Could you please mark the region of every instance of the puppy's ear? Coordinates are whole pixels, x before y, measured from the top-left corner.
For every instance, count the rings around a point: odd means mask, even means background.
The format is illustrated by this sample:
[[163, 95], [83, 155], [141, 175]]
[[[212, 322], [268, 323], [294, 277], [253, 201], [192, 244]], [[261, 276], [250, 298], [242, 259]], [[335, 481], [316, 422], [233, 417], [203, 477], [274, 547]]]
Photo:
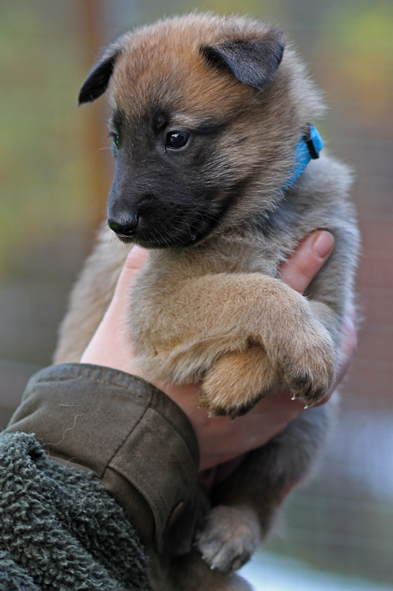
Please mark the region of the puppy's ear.
[[123, 36], [107, 47], [100, 59], [89, 73], [80, 90], [78, 98], [80, 105], [88, 102], [92, 102], [103, 94], [107, 88], [114, 69], [115, 63], [121, 52], [127, 36]]
[[214, 65], [228, 68], [236, 77], [240, 81], [259, 90], [264, 90], [272, 81], [275, 73], [282, 59], [284, 48], [284, 44], [282, 41], [282, 33], [275, 29], [271, 29], [261, 40], [228, 40], [212, 46], [203, 46], [200, 51], [209, 62]]

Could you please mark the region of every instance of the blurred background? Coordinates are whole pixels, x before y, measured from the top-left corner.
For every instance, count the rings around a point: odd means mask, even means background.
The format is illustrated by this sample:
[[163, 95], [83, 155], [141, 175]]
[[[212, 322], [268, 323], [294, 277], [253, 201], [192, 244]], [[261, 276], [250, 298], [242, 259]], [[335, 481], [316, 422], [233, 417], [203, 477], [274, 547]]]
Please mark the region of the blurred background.
[[105, 121], [108, 114], [104, 98], [90, 107], [77, 108], [78, 89], [104, 45], [126, 29], [161, 17], [196, 9], [248, 13], [277, 24], [305, 59], [314, 78], [325, 91], [330, 110], [319, 128], [327, 146], [356, 170], [354, 193], [363, 240], [363, 250], [358, 277], [359, 301], [364, 318], [356, 358], [344, 385], [339, 419], [326, 459], [313, 484], [291, 497], [281, 531], [245, 572], [262, 590], [393, 589], [393, 291], [393, 3], [389, 0], [212, 0], [203, 2], [185, 0], [0, 0], [0, 114], [2, 137], [0, 148], [0, 426], [4, 426], [19, 401], [28, 377], [41, 367], [50, 364], [59, 323], [65, 311], [68, 292], [92, 244], [97, 223], [105, 216], [105, 201], [111, 181], [112, 165]]

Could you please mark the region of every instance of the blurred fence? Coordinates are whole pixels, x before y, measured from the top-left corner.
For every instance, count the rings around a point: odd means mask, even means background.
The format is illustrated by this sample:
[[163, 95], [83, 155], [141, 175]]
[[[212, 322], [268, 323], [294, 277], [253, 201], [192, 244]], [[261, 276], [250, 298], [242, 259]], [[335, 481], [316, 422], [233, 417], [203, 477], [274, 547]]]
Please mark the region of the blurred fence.
[[271, 543], [273, 550], [306, 559], [315, 565], [367, 576], [377, 580], [392, 581], [393, 507], [392, 462], [393, 371], [393, 3], [387, 2], [293, 0], [204, 2], [107, 0], [34, 0], [3, 0], [0, 4], [0, 113], [3, 140], [0, 146], [1, 177], [0, 288], [0, 419], [2, 426], [18, 402], [26, 380], [38, 367], [49, 364], [69, 289], [92, 242], [94, 228], [103, 214], [112, 171], [104, 122], [107, 112], [104, 99], [89, 108], [76, 109], [78, 88], [103, 44], [128, 27], [162, 16], [196, 8], [248, 12], [279, 24], [309, 64], [311, 73], [325, 91], [331, 111], [320, 127], [328, 147], [356, 170], [354, 193], [363, 239], [363, 249], [358, 278], [359, 303], [364, 317], [357, 356], [344, 386], [342, 412], [329, 457], [315, 484], [289, 501], [286, 536]]

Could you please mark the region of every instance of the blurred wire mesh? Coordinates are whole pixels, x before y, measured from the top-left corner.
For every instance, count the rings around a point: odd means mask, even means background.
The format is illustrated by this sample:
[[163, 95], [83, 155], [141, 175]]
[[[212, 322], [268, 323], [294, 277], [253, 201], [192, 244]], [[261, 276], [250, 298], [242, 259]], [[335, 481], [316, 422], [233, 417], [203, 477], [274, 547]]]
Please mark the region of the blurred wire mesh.
[[356, 179], [354, 193], [363, 239], [363, 250], [358, 279], [359, 300], [364, 318], [357, 355], [343, 389], [341, 413], [328, 456], [315, 482], [288, 502], [285, 532], [272, 540], [268, 549], [280, 554], [300, 558], [315, 566], [389, 583], [393, 581], [393, 362], [393, 5], [391, 1], [323, 0], [196, 1], [164, 0], [34, 0], [2, 0], [0, 7], [0, 116], [3, 139], [0, 145], [1, 178], [0, 211], [2, 221], [0, 235], [0, 426], [4, 426], [22, 393], [26, 380], [36, 369], [51, 362], [57, 327], [64, 313], [68, 293], [83, 260], [91, 246], [98, 221], [105, 216], [105, 202], [110, 183], [112, 170], [105, 125], [107, 110], [103, 98], [90, 108], [77, 109], [76, 100], [79, 86], [104, 44], [128, 28], [160, 17], [199, 8], [222, 12], [246, 12], [278, 24], [308, 63], [313, 76], [325, 91], [330, 110], [320, 126], [327, 147], [355, 168]]

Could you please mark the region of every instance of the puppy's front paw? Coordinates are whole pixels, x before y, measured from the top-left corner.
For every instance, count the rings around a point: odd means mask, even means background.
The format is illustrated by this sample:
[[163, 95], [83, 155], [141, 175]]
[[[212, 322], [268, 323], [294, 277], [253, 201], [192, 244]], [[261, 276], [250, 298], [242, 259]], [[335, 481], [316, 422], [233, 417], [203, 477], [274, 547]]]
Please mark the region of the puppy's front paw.
[[227, 353], [220, 358], [207, 373], [203, 380], [200, 395], [200, 406], [213, 415], [228, 415], [234, 418], [248, 412], [264, 394], [272, 388], [275, 377], [275, 372], [264, 350], [260, 346], [252, 345], [243, 352]]
[[197, 535], [196, 544], [204, 560], [212, 569], [216, 569], [222, 572], [230, 572], [238, 569], [249, 560], [255, 551], [260, 539], [260, 529], [257, 515], [253, 510], [246, 507], [232, 507], [221, 505], [212, 509], [204, 522], [203, 527]]
[[332, 385], [335, 377], [335, 354], [332, 341], [327, 332], [315, 331], [311, 334], [305, 335], [300, 338], [294, 334], [292, 340], [291, 351], [283, 356], [284, 370], [287, 383], [293, 394], [297, 398], [301, 398], [307, 407], [311, 406], [322, 399]]

